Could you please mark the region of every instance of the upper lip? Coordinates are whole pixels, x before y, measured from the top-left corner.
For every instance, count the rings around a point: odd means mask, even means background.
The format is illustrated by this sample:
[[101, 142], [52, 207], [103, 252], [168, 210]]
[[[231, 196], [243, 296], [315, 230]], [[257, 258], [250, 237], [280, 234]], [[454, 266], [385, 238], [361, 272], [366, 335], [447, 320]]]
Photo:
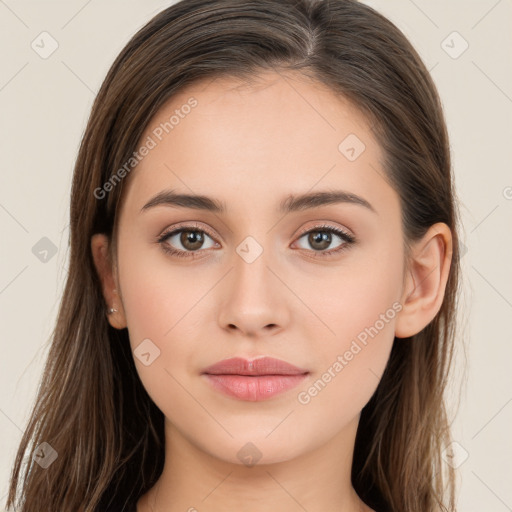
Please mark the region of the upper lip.
[[273, 375], [298, 375], [308, 373], [308, 370], [303, 369], [281, 360], [270, 357], [261, 357], [256, 359], [250, 360], [238, 357], [227, 359], [218, 362], [204, 369], [202, 373], [214, 375], [241, 375], [250, 376]]

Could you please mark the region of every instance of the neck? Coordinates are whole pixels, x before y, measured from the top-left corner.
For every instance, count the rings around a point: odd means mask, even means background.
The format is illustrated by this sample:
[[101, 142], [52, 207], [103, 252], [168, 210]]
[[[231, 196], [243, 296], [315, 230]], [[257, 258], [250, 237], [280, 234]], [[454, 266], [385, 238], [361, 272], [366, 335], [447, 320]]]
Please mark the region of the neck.
[[354, 443], [358, 418], [354, 422], [324, 445], [290, 460], [268, 464], [256, 464], [251, 467], [221, 460], [207, 453], [191, 443], [170, 423], [166, 422], [166, 454], [163, 472], [154, 487], [138, 501], [137, 512], [191, 512], [236, 510], [240, 512], [259, 512], [263, 510], [278, 510], [282, 512], [312, 511], [317, 510], [337, 512], [366, 512], [372, 510], [361, 501], [351, 484], [351, 469]]

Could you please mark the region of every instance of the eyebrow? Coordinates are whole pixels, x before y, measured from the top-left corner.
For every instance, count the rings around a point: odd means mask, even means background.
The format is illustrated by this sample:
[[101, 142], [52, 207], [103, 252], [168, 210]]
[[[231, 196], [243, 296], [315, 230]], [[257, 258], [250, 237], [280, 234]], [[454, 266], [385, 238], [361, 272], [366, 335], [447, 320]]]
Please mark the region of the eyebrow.
[[[290, 213], [319, 207], [327, 205], [343, 203], [353, 204], [362, 206], [371, 211], [377, 213], [373, 206], [365, 199], [355, 194], [341, 190], [334, 191], [323, 191], [307, 193], [299, 195], [288, 195], [279, 205], [278, 211], [281, 213]], [[209, 211], [221, 214], [227, 211], [225, 203], [210, 197], [203, 195], [197, 195], [177, 193], [172, 190], [163, 190], [150, 199], [141, 209], [141, 212], [157, 206], [162, 206], [181, 207], [193, 209]]]

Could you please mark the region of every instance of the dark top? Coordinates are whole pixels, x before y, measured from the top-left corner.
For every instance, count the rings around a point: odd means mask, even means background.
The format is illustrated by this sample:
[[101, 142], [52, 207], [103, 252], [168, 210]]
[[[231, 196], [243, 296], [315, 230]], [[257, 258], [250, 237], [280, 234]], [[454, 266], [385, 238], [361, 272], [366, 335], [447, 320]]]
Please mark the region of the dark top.
[[101, 510], [98, 508], [96, 512], [136, 512], [136, 501], [138, 500], [134, 500], [130, 501], [125, 504], [115, 503], [109, 506], [105, 509]]
[[125, 506], [118, 504], [114, 504], [110, 506], [105, 510], [101, 510], [99, 509], [95, 512], [136, 512], [136, 502], [137, 500], [133, 501], [131, 501], [124, 505]]
[[[95, 512], [136, 512], [136, 504], [139, 499], [131, 500], [126, 503], [127, 504], [122, 504], [117, 502], [109, 506], [105, 509], [98, 508]], [[376, 508], [373, 509], [377, 512], [382, 509]], [[383, 508], [381, 512], [385, 512]]]

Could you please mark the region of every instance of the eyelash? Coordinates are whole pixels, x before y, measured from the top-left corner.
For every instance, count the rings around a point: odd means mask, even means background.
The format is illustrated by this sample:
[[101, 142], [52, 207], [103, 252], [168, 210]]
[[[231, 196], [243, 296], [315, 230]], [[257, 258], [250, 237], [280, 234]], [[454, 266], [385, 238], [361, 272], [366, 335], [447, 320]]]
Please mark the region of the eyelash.
[[[329, 232], [337, 235], [345, 242], [336, 248], [328, 251], [312, 251], [314, 254], [313, 258], [326, 258], [340, 253], [356, 242], [356, 238], [340, 228], [328, 225], [319, 225], [304, 231], [300, 233], [297, 239], [301, 238], [305, 235], [315, 232]], [[198, 225], [184, 225], [165, 232], [157, 238], [157, 242], [161, 245], [165, 253], [181, 258], [196, 258], [196, 254], [205, 250], [189, 251], [184, 251], [172, 248], [164, 242], [171, 236], [184, 232], [201, 232], [207, 234], [210, 238], [214, 239], [214, 237], [209, 231]]]

